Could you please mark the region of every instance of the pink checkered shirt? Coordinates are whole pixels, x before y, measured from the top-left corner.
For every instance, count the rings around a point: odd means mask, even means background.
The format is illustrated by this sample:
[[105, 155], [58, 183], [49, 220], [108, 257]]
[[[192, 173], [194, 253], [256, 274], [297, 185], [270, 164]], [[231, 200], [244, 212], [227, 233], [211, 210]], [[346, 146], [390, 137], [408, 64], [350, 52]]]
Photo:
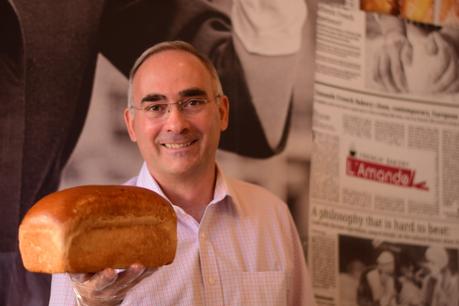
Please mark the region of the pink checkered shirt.
[[[154, 306], [159, 305], [205, 305], [209, 306], [228, 305], [273, 305], [284, 306], [315, 305], [312, 296], [310, 280], [298, 234], [286, 204], [263, 188], [227, 177], [219, 170], [214, 197], [207, 207], [200, 224], [178, 206], [174, 206], [178, 221], [178, 247], [176, 257], [172, 264], [160, 268], [129, 291], [122, 305]], [[68, 275], [64, 274], [53, 274], [50, 304], [62, 306], [75, 305], [75, 297]], [[148, 171], [144, 163], [138, 176], [126, 183], [148, 188], [164, 196], [163, 192]]]

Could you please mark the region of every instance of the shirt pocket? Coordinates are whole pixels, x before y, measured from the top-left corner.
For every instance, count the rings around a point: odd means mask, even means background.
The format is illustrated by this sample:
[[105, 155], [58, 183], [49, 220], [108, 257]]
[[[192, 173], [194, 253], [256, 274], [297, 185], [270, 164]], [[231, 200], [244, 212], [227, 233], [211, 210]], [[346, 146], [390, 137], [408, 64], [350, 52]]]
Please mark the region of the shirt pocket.
[[229, 275], [229, 279], [225, 283], [229, 286], [224, 287], [225, 304], [231, 305], [256, 306], [271, 306], [269, 305], [283, 306], [287, 305], [287, 280], [286, 273], [281, 271], [265, 271], [263, 272], [234, 272]]

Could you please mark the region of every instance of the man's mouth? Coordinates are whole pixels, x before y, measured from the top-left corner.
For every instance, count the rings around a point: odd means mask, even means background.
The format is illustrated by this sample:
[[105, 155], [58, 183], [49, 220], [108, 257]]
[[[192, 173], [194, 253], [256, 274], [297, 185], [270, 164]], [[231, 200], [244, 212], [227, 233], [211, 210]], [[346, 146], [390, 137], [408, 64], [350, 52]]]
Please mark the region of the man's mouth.
[[186, 143], [164, 143], [161, 145], [169, 149], [177, 149], [184, 148], [190, 146], [196, 142], [196, 140], [191, 141]]

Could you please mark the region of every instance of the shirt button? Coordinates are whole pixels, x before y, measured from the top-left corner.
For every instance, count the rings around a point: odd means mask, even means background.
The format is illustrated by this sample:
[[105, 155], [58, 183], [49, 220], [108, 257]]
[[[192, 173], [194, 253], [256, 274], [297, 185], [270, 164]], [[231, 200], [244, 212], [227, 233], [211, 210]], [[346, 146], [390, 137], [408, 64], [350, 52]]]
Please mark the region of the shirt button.
[[208, 281], [210, 285], [214, 285], [216, 282], [214, 278], [213, 277], [209, 277], [208, 280]]
[[202, 240], [206, 240], [206, 234], [205, 233], [201, 233], [200, 236]]

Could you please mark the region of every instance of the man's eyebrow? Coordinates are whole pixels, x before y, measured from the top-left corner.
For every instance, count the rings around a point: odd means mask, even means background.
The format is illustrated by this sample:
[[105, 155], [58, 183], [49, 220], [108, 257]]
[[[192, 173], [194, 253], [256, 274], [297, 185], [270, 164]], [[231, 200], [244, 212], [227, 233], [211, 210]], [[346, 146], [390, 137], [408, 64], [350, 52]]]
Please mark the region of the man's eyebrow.
[[[190, 88], [180, 91], [179, 92], [179, 96], [182, 97], [188, 97], [203, 96], [207, 96], [207, 94], [205, 90], [195, 87], [197, 88]], [[167, 101], [167, 97], [165, 95], [154, 93], [150, 93], [145, 96], [141, 99], [141, 103], [148, 102]]]
[[200, 88], [189, 88], [179, 92], [179, 95], [182, 97], [186, 97], [203, 96], [207, 96], [207, 95], [206, 91]]
[[167, 99], [166, 96], [159, 94], [148, 94], [142, 98], [141, 103], [146, 102], [151, 102], [162, 101]]

